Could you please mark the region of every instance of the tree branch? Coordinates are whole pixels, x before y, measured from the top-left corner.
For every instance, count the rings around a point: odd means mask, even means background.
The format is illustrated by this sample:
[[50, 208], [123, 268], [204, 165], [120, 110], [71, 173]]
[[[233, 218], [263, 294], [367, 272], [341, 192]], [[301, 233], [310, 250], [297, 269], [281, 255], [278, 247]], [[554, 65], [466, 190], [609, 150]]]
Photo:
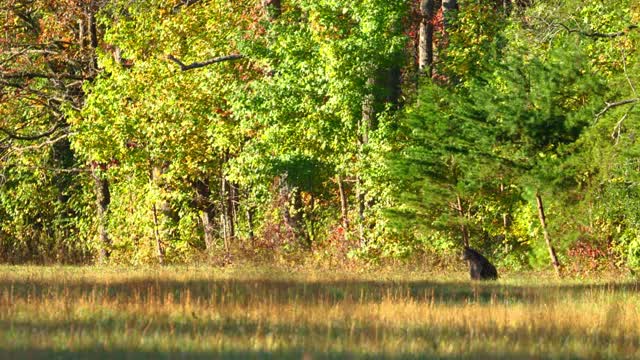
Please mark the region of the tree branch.
[[39, 134], [31, 135], [21, 135], [13, 132], [5, 128], [0, 127], [0, 132], [6, 134], [9, 138], [17, 140], [21, 140], [30, 141], [37, 140], [51, 135], [57, 130], [61, 127], [60, 123], [56, 123], [53, 127], [45, 132]]
[[212, 64], [221, 62], [228, 61], [238, 60], [243, 58], [246, 56], [239, 54], [233, 54], [214, 58], [200, 62], [195, 62], [187, 65], [171, 54], [167, 56], [167, 59], [172, 61], [176, 63], [180, 67], [181, 71], [187, 71], [193, 69], [204, 67]]
[[70, 133], [66, 133], [59, 136], [59, 137], [48, 140], [41, 143], [23, 147], [17, 147], [11, 148], [9, 153], [22, 153], [31, 150], [36, 150], [41, 149], [47, 146], [52, 145], [67, 138], [71, 135]]
[[622, 129], [623, 122], [624, 122], [635, 105], [634, 105], [629, 108], [619, 121], [615, 125], [611, 135], [612, 139], [616, 142], [613, 144], [617, 145], [619, 141]]
[[633, 104], [639, 102], [640, 102], [640, 98], [629, 98], [631, 99], [627, 99], [615, 102], [609, 103], [611, 102], [606, 102], [606, 106], [598, 113], [596, 115], [596, 120], [598, 119], [612, 108], [628, 104]]
[[61, 79], [84, 80], [92, 80], [92, 78], [78, 75], [68, 74], [63, 73], [57, 74], [52, 74], [29, 72], [16, 72], [14, 73], [0, 73], [0, 78], [9, 79], [32, 79], [36, 78], [51, 79]]
[[629, 31], [634, 30], [640, 27], [637, 25], [629, 25], [625, 30], [617, 32], [610, 33], [606, 33], [590, 31], [589, 32], [578, 29], [572, 29], [561, 23], [557, 24], [562, 27], [569, 33], [577, 33], [584, 36], [598, 38], [614, 38], [626, 35]]

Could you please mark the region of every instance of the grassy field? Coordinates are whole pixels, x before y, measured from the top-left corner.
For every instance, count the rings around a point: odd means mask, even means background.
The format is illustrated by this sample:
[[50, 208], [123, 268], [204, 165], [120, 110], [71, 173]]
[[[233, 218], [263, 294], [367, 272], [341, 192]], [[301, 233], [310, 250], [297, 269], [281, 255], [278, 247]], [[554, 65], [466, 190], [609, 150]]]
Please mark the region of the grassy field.
[[462, 272], [446, 276], [404, 271], [372, 271], [360, 274], [331, 271], [255, 268], [180, 268], [119, 269], [87, 267], [0, 267], [0, 359], [324, 359], [328, 358], [451, 359], [640, 359], [640, 282], [618, 280], [604, 281], [557, 280], [526, 275], [505, 276], [500, 281], [486, 284], [471, 283]]

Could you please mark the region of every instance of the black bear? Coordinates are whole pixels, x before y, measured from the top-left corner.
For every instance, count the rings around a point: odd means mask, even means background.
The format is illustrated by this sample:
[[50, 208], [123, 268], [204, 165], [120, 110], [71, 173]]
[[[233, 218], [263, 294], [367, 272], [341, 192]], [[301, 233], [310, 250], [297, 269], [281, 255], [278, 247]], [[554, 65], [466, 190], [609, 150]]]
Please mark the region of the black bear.
[[465, 260], [469, 263], [470, 269], [470, 276], [472, 280], [496, 280], [498, 276], [496, 268], [483, 256], [475, 250], [471, 248], [465, 246], [463, 254], [463, 260]]

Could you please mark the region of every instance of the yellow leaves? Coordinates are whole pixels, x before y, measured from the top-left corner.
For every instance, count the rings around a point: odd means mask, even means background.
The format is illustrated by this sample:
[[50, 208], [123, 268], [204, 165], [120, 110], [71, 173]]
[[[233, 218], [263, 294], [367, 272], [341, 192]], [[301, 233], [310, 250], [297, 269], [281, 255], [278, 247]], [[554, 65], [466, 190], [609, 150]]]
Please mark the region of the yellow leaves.
[[627, 182], [627, 179], [625, 177], [619, 176], [620, 177], [615, 177], [610, 179], [608, 182], [616, 184], [614, 183], [622, 184]]
[[637, 2], [631, 6], [631, 11], [630, 13], [632, 22], [635, 24], [639, 24], [640, 22], [640, 3]]

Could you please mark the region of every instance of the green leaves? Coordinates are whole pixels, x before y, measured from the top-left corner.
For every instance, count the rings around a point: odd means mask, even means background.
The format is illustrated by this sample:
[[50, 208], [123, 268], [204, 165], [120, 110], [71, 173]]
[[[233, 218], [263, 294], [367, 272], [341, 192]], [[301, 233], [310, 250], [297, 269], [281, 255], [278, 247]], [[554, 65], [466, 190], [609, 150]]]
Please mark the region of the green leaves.
[[[8, 31], [21, 41], [41, 39], [52, 45], [33, 44], [16, 55], [6, 43], [0, 55], [0, 126], [28, 135], [46, 131], [56, 124], [55, 135], [69, 136], [71, 148], [24, 141], [24, 151], [1, 159], [7, 179], [0, 196], [0, 228], [22, 242], [26, 235], [44, 239], [54, 238], [41, 223], [76, 238], [94, 238], [96, 224], [104, 224], [112, 239], [116, 259], [141, 263], [163, 256], [178, 262], [205, 247], [210, 251], [253, 245], [263, 237], [290, 250], [301, 244], [308, 248], [335, 237], [374, 256], [402, 256], [425, 244], [438, 250], [450, 249], [470, 234], [472, 243], [494, 251], [523, 250], [508, 261], [537, 260], [535, 215], [527, 202], [535, 190], [545, 191], [550, 217], [559, 217], [557, 229], [568, 248], [579, 230], [582, 237], [615, 239], [630, 261], [635, 261], [636, 193], [636, 101], [611, 105], [626, 99], [635, 99], [640, 70], [637, 56], [639, 8], [632, 0], [617, 0], [605, 3], [540, 1], [528, 6], [496, 7], [496, 2], [477, 0], [461, 1], [456, 16], [448, 17], [445, 33], [440, 15], [434, 15], [434, 78], [417, 85], [414, 36], [420, 21], [414, 14], [414, 2], [403, 0], [284, 0], [280, 9], [262, 9], [257, 1], [114, 1], [109, 2], [98, 15], [97, 45], [86, 33], [84, 7], [69, 4], [70, 13], [38, 6], [31, 15], [43, 29], [36, 35], [26, 20], [7, 13]], [[86, 175], [92, 171], [108, 181], [112, 198], [108, 208], [92, 213], [93, 185]], [[595, 216], [599, 232], [581, 231]], [[17, 139], [1, 139], [1, 150], [16, 145]], [[17, 71], [41, 74], [15, 78]], [[64, 169], [64, 176], [45, 169]], [[70, 36], [59, 31], [74, 28]], [[28, 203], [37, 193], [39, 201]]]

